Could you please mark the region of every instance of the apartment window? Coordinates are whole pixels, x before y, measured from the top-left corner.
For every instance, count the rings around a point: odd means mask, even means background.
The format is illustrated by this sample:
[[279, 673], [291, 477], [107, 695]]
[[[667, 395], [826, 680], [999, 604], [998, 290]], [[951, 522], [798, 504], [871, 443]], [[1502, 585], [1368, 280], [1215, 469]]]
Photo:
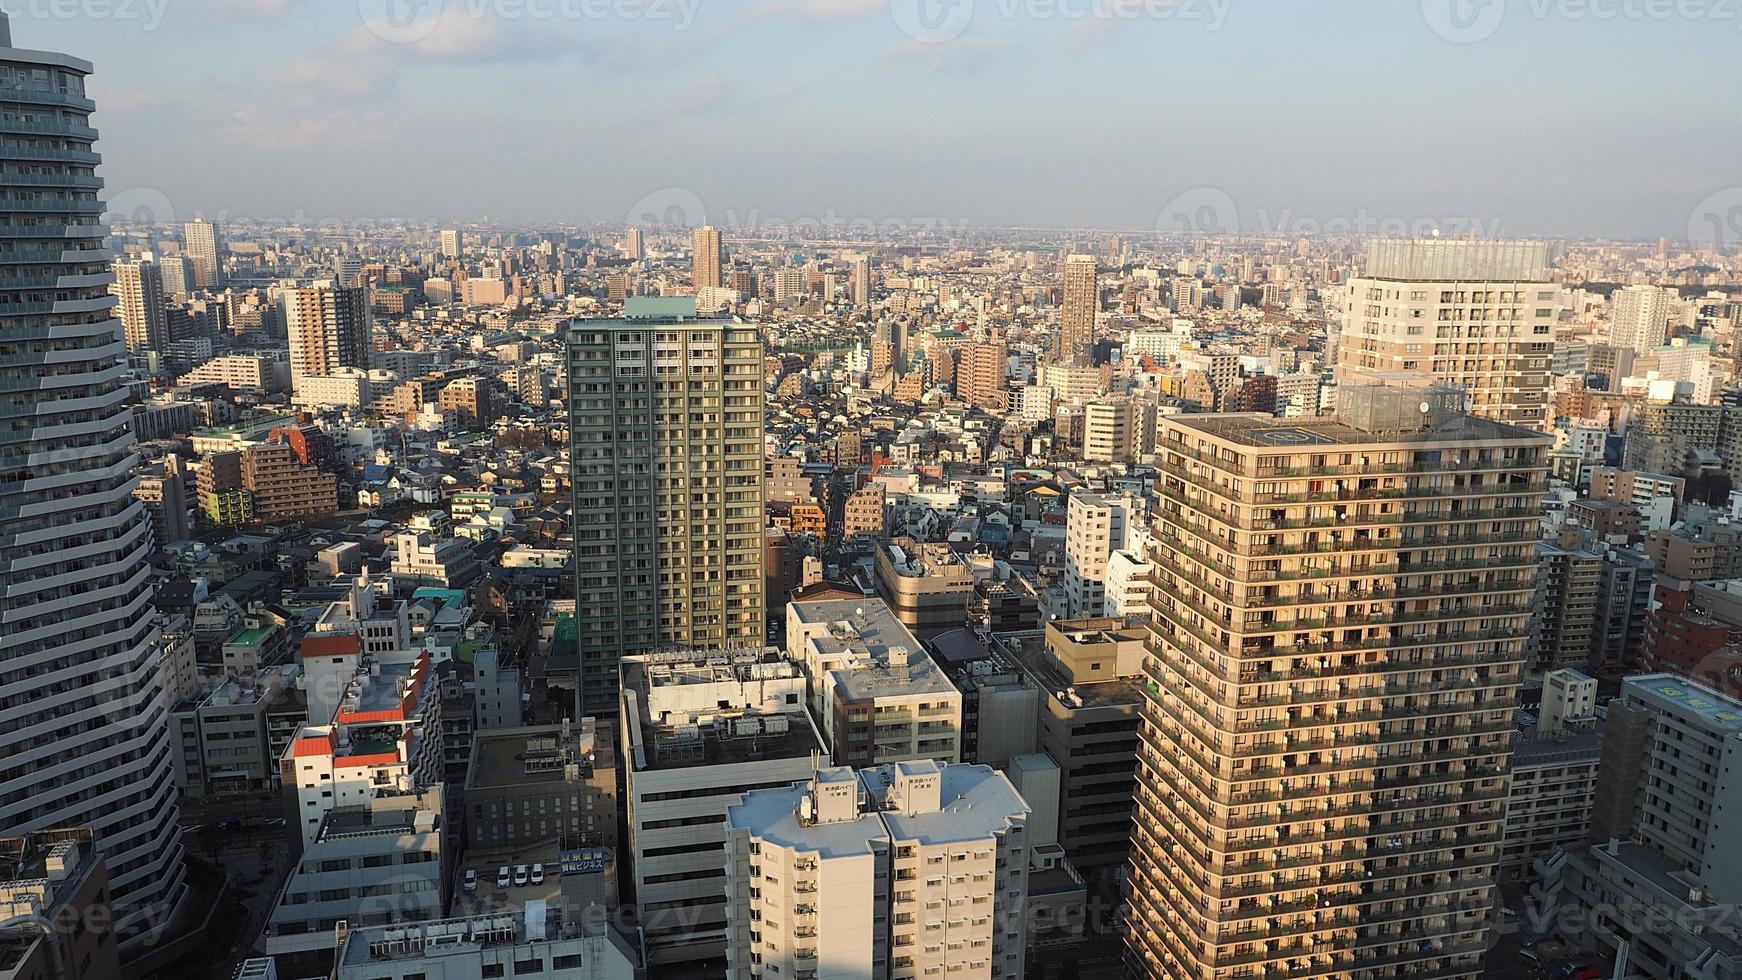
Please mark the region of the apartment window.
[[514, 961], [514, 972], [517, 976], [544, 972], [544, 961], [542, 957], [531, 959]]

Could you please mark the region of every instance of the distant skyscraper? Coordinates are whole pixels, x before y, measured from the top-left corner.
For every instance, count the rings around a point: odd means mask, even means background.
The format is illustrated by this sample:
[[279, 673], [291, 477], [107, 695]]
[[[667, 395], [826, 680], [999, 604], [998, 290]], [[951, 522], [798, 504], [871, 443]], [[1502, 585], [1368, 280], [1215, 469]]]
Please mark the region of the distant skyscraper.
[[871, 304], [871, 261], [869, 255], [862, 255], [854, 258], [852, 262], [850, 283], [853, 305], [861, 309], [869, 308]]
[[1063, 274], [1063, 299], [1058, 356], [1061, 362], [1083, 365], [1090, 364], [1099, 301], [1096, 259], [1087, 255], [1072, 255], [1066, 261]]
[[[127, 355], [108, 289], [111, 278], [90, 117], [95, 105], [84, 93], [90, 63], [63, 54], [15, 49], [4, 14], [0, 14], [0, 100], [9, 132], [0, 155], [12, 160], [0, 174], [0, 223], [9, 230], [9, 271], [0, 284], [0, 346], [5, 349], [7, 395], [0, 404], [0, 671], [0, 837], [89, 825], [107, 862], [117, 926], [124, 947], [168, 926], [187, 894], [165, 698], [154, 616], [150, 515], [132, 493], [138, 464], [121, 375]], [[45, 293], [35, 282], [60, 282]]]
[[1343, 388], [1336, 418], [1279, 420], [1249, 415], [1169, 415], [1159, 421], [1160, 502], [1154, 514], [1151, 674], [1139, 748], [1127, 975], [1150, 980], [1281, 977], [1480, 977], [1504, 827], [1515, 710], [1535, 585], [1538, 499], [1545, 488], [1546, 435], [1461, 414], [1461, 396], [1450, 390], [1408, 391], [1369, 386]]
[[631, 227], [627, 229], [625, 245], [625, 256], [632, 261], [639, 261], [645, 258], [644, 234], [641, 228]]
[[118, 260], [111, 266], [116, 280], [111, 290], [118, 298], [117, 311], [123, 326], [124, 337], [130, 351], [154, 350], [164, 352], [169, 342], [166, 324], [163, 284], [158, 267], [150, 261]]
[[195, 290], [215, 291], [222, 288], [224, 280], [223, 262], [224, 250], [221, 230], [211, 222], [202, 219], [184, 224], [185, 251], [192, 264], [194, 275], [192, 285]]
[[1373, 241], [1364, 275], [1351, 279], [1338, 350], [1338, 380], [1345, 384], [1449, 385], [1463, 388], [1473, 414], [1533, 428], [1545, 426], [1559, 287], [1547, 280], [1547, 247], [1542, 243], [1439, 239], [1414, 241]]
[[441, 253], [445, 258], [454, 259], [460, 258], [463, 253], [463, 237], [461, 231], [457, 229], [443, 229], [440, 234], [440, 245]]
[[290, 362], [293, 390], [303, 377], [323, 377], [332, 375], [340, 368], [368, 369], [372, 343], [372, 325], [367, 288], [346, 288], [329, 281], [287, 291], [284, 295], [284, 316], [289, 340]]
[[762, 379], [764, 347], [756, 326], [731, 319], [698, 319], [693, 298], [628, 298], [622, 319], [576, 320], [568, 335], [572, 477], [574, 490], [578, 641], [584, 714], [616, 714], [618, 656], [669, 648], [761, 647], [765, 629], [763, 541], [765, 404]]
[[1670, 294], [1665, 290], [1651, 285], [1634, 285], [1617, 291], [1614, 295], [1610, 334], [1610, 346], [1628, 349], [1640, 354], [1646, 353], [1650, 348], [1665, 344], [1670, 313]]
[[719, 229], [709, 226], [705, 226], [693, 230], [693, 274], [694, 288], [699, 289], [723, 286], [722, 261], [723, 257], [722, 238]]
[[184, 255], [168, 255], [157, 260], [163, 291], [166, 296], [184, 298], [194, 291], [196, 275], [191, 259]]

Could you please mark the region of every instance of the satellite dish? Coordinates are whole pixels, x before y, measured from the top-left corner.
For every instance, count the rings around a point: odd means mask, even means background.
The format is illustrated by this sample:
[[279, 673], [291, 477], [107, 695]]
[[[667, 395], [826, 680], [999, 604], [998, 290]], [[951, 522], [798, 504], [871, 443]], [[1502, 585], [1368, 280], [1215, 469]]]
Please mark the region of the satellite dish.
[[1419, 410], [1423, 415], [1431, 413], [1431, 405], [1428, 401], [1424, 401], [1419, 404]]

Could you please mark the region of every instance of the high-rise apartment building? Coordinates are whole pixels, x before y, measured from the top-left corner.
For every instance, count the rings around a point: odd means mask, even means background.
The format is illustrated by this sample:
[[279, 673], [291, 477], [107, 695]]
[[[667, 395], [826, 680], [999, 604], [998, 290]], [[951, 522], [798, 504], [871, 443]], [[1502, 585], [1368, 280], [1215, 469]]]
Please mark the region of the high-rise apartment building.
[[633, 261], [642, 261], [645, 257], [644, 233], [642, 229], [634, 227], [627, 228], [624, 249], [626, 259]]
[[1247, 976], [1479, 976], [1503, 827], [1516, 698], [1536, 568], [1537, 513], [1549, 440], [1524, 429], [1462, 414], [1457, 391], [1343, 388], [1336, 416], [1307, 421], [1231, 415], [1170, 415], [1160, 422], [1161, 501], [1154, 515], [1156, 582], [1133, 844], [1132, 917], [1126, 961], [1131, 975], [1158, 980]]
[[860, 255], [853, 258], [850, 275], [850, 287], [854, 306], [861, 309], [869, 308], [871, 304], [872, 277], [870, 255]]
[[763, 644], [765, 629], [763, 546], [765, 406], [762, 339], [756, 325], [736, 319], [698, 318], [693, 298], [629, 298], [622, 319], [576, 320], [568, 334], [572, 476], [576, 514], [576, 595], [583, 715], [610, 715], [616, 708], [618, 656], [672, 647], [712, 649]]
[[443, 257], [449, 259], [459, 259], [463, 253], [464, 240], [461, 230], [451, 228], [440, 231], [440, 250]]
[[725, 868], [728, 880], [727, 975], [864, 977], [870, 980], [947, 975], [975, 980], [1023, 978], [1029, 848], [1025, 833], [1030, 808], [1004, 775], [986, 766], [923, 762], [898, 763], [873, 769], [829, 768], [789, 787], [752, 790], [727, 809]]
[[289, 341], [291, 377], [293, 389], [306, 377], [328, 377], [345, 368], [368, 369], [372, 340], [372, 321], [367, 288], [350, 288], [327, 281], [286, 291], [283, 296], [284, 315]]
[[195, 290], [196, 274], [191, 260], [185, 255], [170, 255], [161, 257], [157, 262], [163, 291], [166, 296], [185, 298]]
[[1063, 270], [1063, 298], [1058, 353], [1060, 363], [1087, 365], [1091, 363], [1091, 350], [1095, 337], [1096, 316], [1099, 308], [1099, 293], [1096, 261], [1091, 255], [1071, 255], [1066, 260]]
[[1651, 285], [1632, 285], [1617, 291], [1613, 294], [1609, 346], [1629, 350], [1636, 354], [1646, 354], [1651, 348], [1666, 343], [1670, 307], [1670, 294], [1665, 290]]
[[[109, 289], [111, 275], [90, 114], [96, 109], [84, 88], [92, 64], [69, 55], [13, 48], [5, 16], [0, 13], [0, 127], [15, 127], [0, 144], [1, 176], [0, 223], [9, 229], [13, 272], [0, 285], [0, 385], [9, 390], [0, 403], [0, 579], [0, 806], [0, 836], [22, 836], [59, 828], [90, 827], [107, 864], [118, 932], [124, 949], [168, 926], [187, 894], [154, 614], [150, 515], [133, 492], [138, 462], [122, 380], [128, 355]], [[45, 293], [34, 282], [44, 279], [61, 284]]]
[[124, 339], [130, 351], [166, 351], [170, 340], [166, 323], [163, 283], [159, 269], [153, 262], [137, 260], [118, 260], [111, 266], [116, 280], [110, 289], [117, 297], [117, 313], [122, 323]]
[[1338, 380], [1343, 384], [1388, 384], [1410, 386], [1455, 386], [1463, 389], [1471, 412], [1481, 417], [1541, 429], [1552, 416], [1547, 407], [1549, 367], [1554, 345], [1558, 287], [1548, 280], [1546, 246], [1541, 243], [1436, 239], [1416, 241], [1375, 241], [1370, 243], [1365, 273], [1351, 280], [1338, 349]]
[[224, 283], [224, 248], [221, 230], [215, 223], [202, 219], [184, 224], [184, 250], [193, 270], [192, 287], [197, 290], [214, 291], [221, 289]]
[[693, 284], [696, 290], [720, 287], [724, 285], [722, 268], [723, 252], [721, 231], [709, 225], [692, 230]]

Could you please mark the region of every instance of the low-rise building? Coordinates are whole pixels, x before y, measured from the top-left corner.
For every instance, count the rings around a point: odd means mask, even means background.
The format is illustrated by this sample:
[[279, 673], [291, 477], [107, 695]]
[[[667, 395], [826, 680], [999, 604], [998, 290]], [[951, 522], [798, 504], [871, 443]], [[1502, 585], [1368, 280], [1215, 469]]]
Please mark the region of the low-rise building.
[[291, 870], [269, 916], [261, 938], [262, 952], [325, 972], [329, 969], [335, 928], [341, 921], [352, 927], [426, 921], [439, 918], [447, 903], [444, 845], [443, 783], [437, 783], [416, 792], [380, 788], [362, 802], [328, 810]]
[[1627, 960], [1616, 975], [1668, 978], [1742, 976], [1742, 927], [1734, 913], [1742, 894], [1742, 851], [1734, 844], [1742, 823], [1742, 780], [1734, 775], [1742, 765], [1742, 701], [1671, 674], [1626, 677], [1619, 697], [1607, 704], [1591, 834], [1596, 843], [1569, 847], [1539, 864], [1543, 879], [1533, 891], [1533, 916], [1553, 924], [1560, 936], [1583, 950], [1616, 952], [1625, 947]]
[[876, 585], [878, 593], [904, 625], [922, 640], [964, 625], [967, 605], [974, 590], [974, 578], [971, 570], [957, 553], [946, 545], [917, 543], [903, 538], [879, 547], [875, 554]]
[[[635, 980], [638, 956], [618, 934], [591, 929], [583, 919], [566, 917], [559, 906], [537, 900], [519, 908], [488, 914], [350, 929], [336, 958], [333, 980], [482, 980], [512, 976], [550, 978], [554, 980]], [[258, 980], [243, 973], [236, 980]]]
[[829, 768], [787, 787], [752, 790], [727, 809], [725, 867], [728, 876], [727, 959], [731, 976], [1009, 978], [1023, 977], [1029, 864], [1026, 803], [1001, 773], [983, 766], [906, 762], [872, 769]]
[[0, 980], [119, 980], [121, 974], [109, 895], [109, 874], [103, 855], [95, 849], [93, 832], [87, 827], [0, 838]]
[[611, 730], [588, 717], [575, 724], [490, 730], [474, 733], [463, 798], [469, 815], [465, 829], [469, 852], [526, 849], [570, 837], [583, 846], [616, 850], [616, 769]]
[[1142, 674], [1144, 634], [1141, 628], [1127, 627], [1121, 618], [1049, 622], [1043, 634], [1019, 634], [999, 638], [999, 646], [1010, 659], [1020, 665], [1040, 692], [1038, 749], [1052, 758], [1059, 767], [1057, 838], [1072, 864], [1088, 876], [1111, 874], [1124, 865], [1129, 849], [1141, 706], [1144, 697], [1138, 679]]
[[807, 678], [811, 706], [836, 761], [853, 767], [923, 759], [953, 762], [960, 761], [962, 694], [945, 676], [925, 648], [884, 603], [872, 598], [795, 601], [787, 606], [787, 656], [803, 666]]

